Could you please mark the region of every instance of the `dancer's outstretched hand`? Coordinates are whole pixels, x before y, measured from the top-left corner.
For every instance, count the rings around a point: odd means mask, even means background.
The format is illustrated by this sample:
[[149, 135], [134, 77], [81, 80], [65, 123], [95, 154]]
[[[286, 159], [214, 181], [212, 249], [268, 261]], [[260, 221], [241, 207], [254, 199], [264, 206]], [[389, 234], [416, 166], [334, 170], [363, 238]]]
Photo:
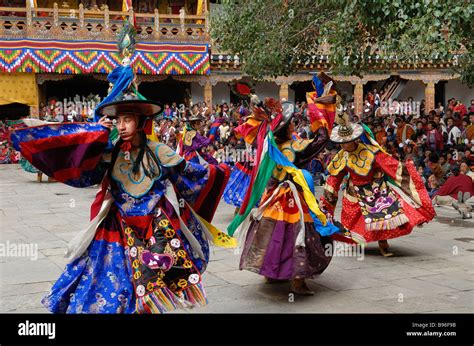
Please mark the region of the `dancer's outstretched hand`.
[[98, 122], [99, 124], [108, 128], [111, 130], [113, 127], [113, 121], [106, 117], [108, 116], [102, 116], [104, 117], [100, 118]]

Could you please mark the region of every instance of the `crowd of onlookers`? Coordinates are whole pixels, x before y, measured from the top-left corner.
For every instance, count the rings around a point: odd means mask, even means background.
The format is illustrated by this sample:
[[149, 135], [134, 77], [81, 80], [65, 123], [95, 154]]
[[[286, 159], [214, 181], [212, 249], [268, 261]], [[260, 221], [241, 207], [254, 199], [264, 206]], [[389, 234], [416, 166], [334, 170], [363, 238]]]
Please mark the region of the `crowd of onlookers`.
[[22, 126], [21, 122], [17, 121], [12, 121], [8, 120], [2, 121], [0, 119], [0, 164], [18, 163], [20, 158], [20, 154], [14, 149], [11, 143], [11, 131], [15, 128]]
[[[368, 126], [377, 142], [390, 154], [402, 161], [413, 160], [424, 182], [427, 189], [435, 204], [444, 205], [452, 205], [460, 211], [464, 218], [471, 217], [470, 211], [474, 202], [474, 170], [474, 99], [468, 108], [459, 100], [453, 98], [448, 101], [446, 107], [439, 103], [434, 110], [426, 111], [423, 101], [418, 104], [409, 99], [407, 101], [395, 100], [388, 107], [376, 102], [376, 91], [366, 96], [363, 114], [357, 115], [353, 112], [354, 108], [349, 101], [347, 108], [354, 122], [362, 122]], [[320, 160], [323, 171], [328, 158]], [[329, 158], [337, 151], [332, 150], [326, 153]]]
[[[377, 142], [389, 153], [400, 160], [412, 159], [427, 182], [433, 175], [441, 186], [455, 165], [461, 166], [461, 173], [468, 169], [467, 173], [472, 174], [469, 170], [474, 164], [474, 99], [468, 109], [457, 100], [451, 98], [445, 108], [440, 103], [437, 108], [426, 113], [422, 107], [416, 115], [413, 111], [408, 114], [386, 114], [374, 99], [369, 98], [370, 110], [362, 115], [356, 115], [352, 112], [352, 121], [365, 123], [371, 130]], [[208, 150], [213, 154], [223, 146], [238, 144], [233, 131], [250, 112], [249, 108], [241, 103], [224, 103], [210, 108], [203, 102], [194, 105], [191, 109], [184, 111], [188, 114], [198, 114], [205, 118], [205, 125], [202, 131], [204, 136], [209, 136], [214, 126], [214, 139]], [[173, 105], [165, 105], [164, 117], [157, 122], [156, 131], [160, 135], [160, 139], [171, 146], [176, 147], [179, 135], [184, 125], [182, 113], [174, 103]], [[295, 107], [295, 138], [308, 139], [313, 137], [308, 119], [306, 115], [307, 106], [305, 102], [296, 102]], [[328, 148], [325, 155], [321, 155], [319, 164], [311, 168], [323, 170], [330, 156], [336, 151]], [[348, 111], [353, 108], [350, 100], [345, 106]]]
[[250, 114], [249, 108], [241, 102], [237, 103], [225, 103], [216, 105], [211, 108], [204, 102], [200, 102], [188, 108], [183, 106], [179, 107], [176, 103], [170, 104], [165, 104], [163, 114], [156, 121], [155, 131], [162, 142], [176, 149], [181, 134], [186, 124], [185, 119], [194, 116], [203, 118], [204, 125], [201, 131], [203, 135], [212, 139], [212, 143], [206, 150], [213, 155], [217, 157], [217, 151], [227, 146], [235, 146], [238, 142], [235, 137], [234, 130], [242, 121], [244, 117]]
[[[393, 156], [403, 161], [409, 159], [413, 160], [426, 185], [430, 195], [434, 196], [448, 179], [455, 174], [468, 176], [474, 179], [472, 168], [474, 164], [474, 99], [468, 108], [458, 100], [450, 99], [445, 106], [439, 103], [434, 110], [425, 111], [424, 102], [416, 103], [409, 99], [405, 101], [395, 99], [388, 107], [383, 100], [383, 95], [375, 90], [366, 94], [363, 113], [356, 115], [353, 100], [345, 102], [345, 109], [353, 122], [362, 122], [368, 126], [377, 142]], [[186, 123], [184, 119], [191, 116], [201, 116], [204, 120], [204, 125], [201, 131], [203, 135], [212, 139], [211, 143], [205, 150], [220, 162], [225, 161], [224, 150], [231, 148], [245, 148], [243, 142], [235, 137], [234, 130], [251, 112], [246, 102], [225, 103], [209, 106], [204, 101], [188, 107], [175, 103], [165, 104], [163, 113], [155, 120], [155, 131], [159, 140], [176, 149]], [[307, 115], [307, 102], [296, 102], [294, 115], [295, 129], [293, 137], [299, 139], [311, 139], [313, 135]], [[307, 168], [312, 174], [317, 184], [323, 184], [325, 177], [325, 170], [328, 163], [337, 152], [337, 147], [329, 145], [324, 152], [310, 162]], [[3, 122], [0, 126], [0, 163], [17, 162], [17, 156], [9, 144], [9, 132], [12, 128]], [[396, 105], [404, 104], [405, 108]], [[234, 164], [230, 161], [225, 163]]]
[[[363, 114], [355, 115], [352, 99], [345, 103], [345, 109], [351, 116], [352, 121], [366, 124], [379, 144], [393, 156], [402, 161], [413, 160], [428, 190], [431, 197], [439, 196], [437, 200], [441, 203], [440, 193], [447, 193], [455, 199], [462, 201], [469, 199], [469, 195], [473, 195], [474, 168], [474, 99], [468, 109], [457, 99], [450, 99], [445, 107], [439, 103], [434, 110], [426, 111], [422, 100], [418, 105], [411, 100], [394, 100], [401, 104], [408, 105], [413, 107], [398, 107], [392, 103], [389, 108], [377, 101], [382, 99], [375, 90], [366, 96], [365, 108]], [[219, 160], [220, 154], [227, 147], [236, 147], [242, 142], [235, 138], [233, 131], [241, 122], [244, 116], [250, 114], [250, 110], [242, 104], [226, 103], [209, 108], [205, 103], [198, 103], [190, 110], [195, 114], [201, 114], [207, 121], [202, 133], [208, 137], [214, 126], [215, 133], [213, 142], [206, 150]], [[172, 116], [173, 112], [179, 113], [174, 106], [169, 106], [171, 116], [158, 121], [158, 132], [162, 140], [175, 148], [184, 124]], [[339, 149], [331, 143], [319, 156], [311, 161], [306, 168], [312, 173], [316, 184], [322, 184], [326, 176], [325, 171], [328, 163]], [[296, 102], [295, 107], [295, 129], [294, 138], [303, 139], [313, 139], [310, 124], [306, 116], [307, 106], [306, 102]], [[468, 192], [467, 199], [464, 193], [461, 199], [457, 198], [459, 192]], [[463, 184], [458, 183], [464, 179]]]
[[459, 167], [462, 174], [474, 175], [470, 170], [474, 163], [474, 99], [468, 109], [457, 100], [451, 98], [445, 108], [441, 104], [434, 110], [417, 114], [401, 114], [393, 115], [375, 111], [374, 113], [363, 116], [361, 120], [371, 129], [377, 141], [381, 145], [391, 154], [401, 160], [412, 159], [418, 168], [420, 173], [425, 180], [430, 191], [434, 191], [445, 182], [446, 178], [451, 174], [454, 167]]

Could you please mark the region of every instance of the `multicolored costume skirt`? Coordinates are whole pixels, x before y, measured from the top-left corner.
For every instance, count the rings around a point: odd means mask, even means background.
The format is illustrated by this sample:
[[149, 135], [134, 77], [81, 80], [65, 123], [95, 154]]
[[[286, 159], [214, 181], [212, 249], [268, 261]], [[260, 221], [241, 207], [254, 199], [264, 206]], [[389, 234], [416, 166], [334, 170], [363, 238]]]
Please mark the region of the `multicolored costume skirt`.
[[[158, 206], [154, 215], [150, 215], [146, 221], [143, 217], [122, 217], [117, 209], [113, 206], [98, 228], [94, 239], [84, 254], [67, 265], [62, 275], [54, 285], [48, 296], [42, 300], [43, 305], [52, 313], [160, 313], [180, 308], [206, 305], [207, 301], [201, 282], [201, 273], [205, 270], [209, 257], [209, 243], [197, 232], [192, 233], [201, 245], [202, 254], [196, 254], [180, 227], [172, 206], [166, 201]], [[172, 257], [172, 266], [170, 270], [152, 269], [144, 263], [141, 255], [145, 250], [158, 254], [166, 254]], [[191, 215], [187, 222], [190, 229], [199, 229], [198, 221]]]
[[31, 163], [22, 157], [20, 160], [20, 165], [23, 169], [25, 171], [29, 173], [36, 173], [40, 172], [39, 170], [34, 167]]
[[223, 197], [226, 203], [233, 205], [240, 208], [244, 199], [245, 195], [250, 184], [251, 170], [251, 163], [247, 162], [243, 163], [237, 162], [231, 172], [230, 178], [225, 188], [224, 192]]
[[[403, 184], [401, 188], [387, 182], [386, 178], [374, 179], [371, 183], [355, 187], [350, 179], [342, 201], [341, 223], [351, 232], [351, 237], [355, 242], [364, 244], [375, 241], [391, 239], [410, 234], [415, 226], [428, 222], [433, 218], [434, 214], [431, 201], [420, 177], [416, 172], [413, 164], [406, 163], [406, 169], [411, 173], [403, 176]], [[411, 189], [410, 193], [405, 192], [401, 189]]]
[[[315, 223], [303, 198], [303, 194], [298, 191], [295, 199], [295, 188], [291, 188], [286, 181], [278, 187], [268, 189], [262, 198], [259, 209], [244, 236], [245, 241], [240, 263], [240, 270], [245, 269], [273, 279], [310, 278], [323, 272], [330, 263], [333, 251], [331, 236], [323, 236], [317, 231]], [[330, 228], [335, 226], [321, 226]]]

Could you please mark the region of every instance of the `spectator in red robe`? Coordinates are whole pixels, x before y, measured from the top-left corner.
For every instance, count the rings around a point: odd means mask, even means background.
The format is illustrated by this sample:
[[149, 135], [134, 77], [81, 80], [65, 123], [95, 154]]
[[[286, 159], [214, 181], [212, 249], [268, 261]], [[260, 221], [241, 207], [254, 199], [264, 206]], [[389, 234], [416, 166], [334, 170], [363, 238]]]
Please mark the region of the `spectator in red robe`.
[[441, 133], [437, 130], [435, 121], [430, 121], [429, 123], [428, 121], [428, 126], [426, 135], [427, 137], [426, 141], [427, 149], [437, 152], [443, 150], [444, 144], [444, 139]]
[[467, 111], [466, 107], [465, 106], [461, 101], [457, 101], [455, 106], [453, 110], [453, 113], [458, 113], [461, 119], [466, 115]]
[[433, 203], [439, 205], [451, 205], [460, 212], [463, 218], [471, 218], [470, 208], [466, 203], [474, 194], [474, 184], [470, 176], [464, 174], [460, 174], [460, 167], [456, 165], [452, 170], [453, 175], [447, 179], [445, 183], [435, 192], [433, 199]]

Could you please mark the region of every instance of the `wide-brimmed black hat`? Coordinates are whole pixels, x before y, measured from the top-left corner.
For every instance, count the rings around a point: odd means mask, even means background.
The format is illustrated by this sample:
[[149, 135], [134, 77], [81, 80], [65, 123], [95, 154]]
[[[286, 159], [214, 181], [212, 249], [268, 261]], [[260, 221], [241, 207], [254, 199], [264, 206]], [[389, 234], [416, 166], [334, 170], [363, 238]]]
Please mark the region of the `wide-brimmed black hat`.
[[99, 114], [104, 115], [111, 118], [116, 117], [120, 115], [130, 114], [134, 114], [147, 117], [152, 117], [158, 114], [162, 111], [163, 107], [161, 103], [153, 101], [147, 100], [140, 100], [137, 95], [131, 92], [129, 92], [122, 95], [119, 99], [109, 103], [100, 106], [97, 110]]

